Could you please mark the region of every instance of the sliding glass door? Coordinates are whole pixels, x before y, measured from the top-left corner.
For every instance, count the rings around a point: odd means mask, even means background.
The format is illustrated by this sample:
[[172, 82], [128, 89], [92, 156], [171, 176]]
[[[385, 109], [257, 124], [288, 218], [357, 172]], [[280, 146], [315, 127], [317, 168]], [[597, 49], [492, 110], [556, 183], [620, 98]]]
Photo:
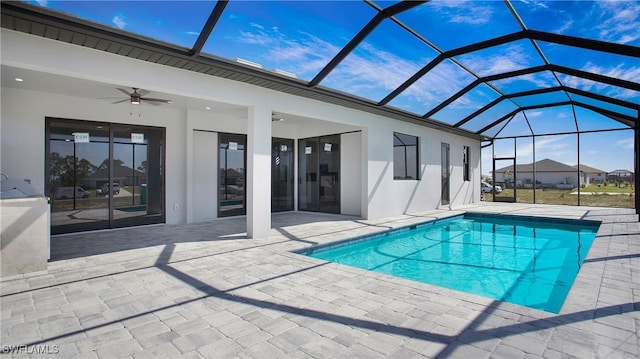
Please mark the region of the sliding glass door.
[[46, 145], [46, 192], [51, 201], [51, 232], [54, 234], [164, 222], [164, 145], [164, 129], [136, 126], [127, 126], [94, 122], [49, 118], [46, 121], [47, 140]]
[[153, 218], [162, 214], [163, 195], [162, 186], [162, 144], [162, 134], [156, 130], [152, 130], [127, 126], [113, 125], [114, 158], [112, 166], [113, 180], [111, 186], [106, 182], [100, 186], [104, 195], [113, 195], [114, 223], [118, 226], [125, 226], [137, 223], [153, 223], [157, 220]]
[[290, 211], [294, 209], [294, 140], [290, 139], [272, 138], [272, 167], [271, 171], [272, 181], [272, 187], [271, 196], [272, 200], [271, 208], [272, 212]]
[[299, 156], [299, 209], [302, 210], [335, 213], [340, 213], [340, 135], [332, 135], [319, 137], [303, 139], [299, 140], [299, 145], [298, 150]]
[[246, 135], [222, 133], [219, 133], [219, 181], [218, 204], [218, 216], [222, 217], [242, 215], [246, 214], [246, 208], [245, 204], [246, 190], [245, 184], [246, 176]]

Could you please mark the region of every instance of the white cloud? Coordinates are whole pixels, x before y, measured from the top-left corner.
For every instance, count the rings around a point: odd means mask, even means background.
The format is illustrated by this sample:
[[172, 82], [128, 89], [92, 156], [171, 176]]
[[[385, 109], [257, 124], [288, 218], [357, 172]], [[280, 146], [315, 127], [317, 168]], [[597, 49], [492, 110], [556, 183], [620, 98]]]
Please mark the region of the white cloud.
[[490, 23], [493, 13], [493, 8], [475, 1], [445, 0], [443, 1], [433, 2], [429, 5], [438, 9], [437, 11], [443, 15], [443, 19], [448, 18], [448, 22], [475, 25], [481, 25]]
[[339, 50], [339, 48], [311, 34], [304, 33], [300, 39], [296, 41], [281, 36], [278, 38], [272, 38], [270, 49], [265, 56], [279, 64], [285, 70], [300, 74], [308, 73], [314, 75], [322, 69]]
[[525, 0], [521, 0], [521, 2], [526, 4], [545, 9], [549, 8], [549, 7], [545, 2], [541, 1], [533, 0], [534, 1]]
[[[376, 93], [376, 97], [382, 97], [390, 92], [412, 75], [419, 70], [420, 66], [415, 62], [397, 56], [393, 54], [376, 48], [367, 42], [361, 44], [357, 52], [353, 53], [344, 60], [339, 67], [335, 69], [328, 80], [333, 83], [339, 83], [341, 88], [347, 88], [356, 93]], [[412, 95], [415, 89], [410, 89], [407, 94]]]
[[545, 72], [540, 72], [512, 77], [511, 77], [491, 82], [500, 88], [504, 85], [510, 84], [519, 81], [523, 81], [531, 83], [534, 87], [539, 88], [544, 88], [557, 86], [559, 85], [555, 79], [549, 73]]
[[[386, 95], [398, 86], [420, 68], [426, 60], [419, 63], [395, 55], [377, 48], [364, 41], [360, 46], [345, 59], [330, 75], [322, 84], [348, 90], [352, 93], [365, 95], [370, 93], [372, 97]], [[240, 32], [238, 37], [235, 41], [268, 49], [251, 60], [263, 63], [269, 63], [283, 70], [295, 73], [300, 77], [313, 77], [340, 51], [340, 47], [326, 41], [312, 34], [304, 32], [297, 32], [295, 39], [280, 32], [277, 27], [269, 28], [253, 23], [250, 28]], [[412, 96], [416, 96], [414, 89], [408, 92]]]
[[601, 19], [602, 21], [593, 28], [599, 33], [599, 39], [621, 43], [629, 43], [640, 39], [640, 3], [636, 1], [595, 1], [594, 6], [599, 7], [598, 11], [603, 11], [604, 15]]
[[460, 62], [466, 65], [480, 76], [484, 76], [499, 73], [507, 72], [530, 67], [531, 59], [521, 44], [517, 43], [512, 43], [507, 45], [498, 46], [457, 57]]
[[39, 5], [43, 7], [47, 7], [49, 2], [47, 1], [49, 0], [37, 0], [38, 5]]
[[543, 115], [543, 111], [526, 111], [527, 116], [528, 118], [532, 118], [541, 117]]
[[247, 44], [253, 45], [268, 46], [274, 42], [274, 39], [263, 32], [257, 33], [242, 31], [240, 31], [240, 36], [237, 41]]
[[124, 16], [120, 15], [117, 15], [113, 17], [112, 21], [116, 27], [117, 27], [120, 29], [124, 29], [127, 24], [126, 23], [124, 19]]
[[451, 62], [447, 61], [441, 63], [407, 89], [403, 94], [413, 98], [425, 106], [425, 111], [434, 107], [441, 102], [457, 92], [474, 80], [472, 77]]
[[[575, 147], [575, 141], [566, 141], [571, 138], [566, 135], [562, 135], [558, 136], [549, 136], [537, 137], [535, 140], [536, 160], [547, 158], [554, 158], [562, 157], [564, 152], [570, 147], [569, 144]], [[534, 146], [533, 142], [528, 142], [527, 144], [517, 147], [516, 152], [518, 158], [529, 158], [528, 163], [530, 163], [533, 156], [533, 150]]]
[[199, 36], [200, 34], [200, 32], [192, 31], [186, 31], [185, 33], [186, 35]]
[[[568, 76], [570, 75], [559, 74], [562, 82], [567, 86], [587, 91], [591, 91], [616, 98], [625, 99], [637, 99], [640, 93], [636, 91], [606, 84], [578, 77]], [[612, 67], [599, 66], [589, 62], [581, 69], [584, 71], [598, 74], [614, 78], [617, 78], [635, 82], [640, 78], [640, 66], [632, 67], [634, 66], [627, 67], [625, 63], [620, 63]]]
[[552, 32], [556, 33], [560, 33], [560, 34], [564, 33], [572, 27], [574, 23], [574, 20], [570, 19], [572, 20], [568, 20], [564, 21], [560, 27], [552, 31]]
[[625, 139], [619, 140], [615, 142], [615, 145], [619, 147], [622, 147], [623, 149], [632, 150], [634, 149], [634, 139], [632, 138], [629, 138]]

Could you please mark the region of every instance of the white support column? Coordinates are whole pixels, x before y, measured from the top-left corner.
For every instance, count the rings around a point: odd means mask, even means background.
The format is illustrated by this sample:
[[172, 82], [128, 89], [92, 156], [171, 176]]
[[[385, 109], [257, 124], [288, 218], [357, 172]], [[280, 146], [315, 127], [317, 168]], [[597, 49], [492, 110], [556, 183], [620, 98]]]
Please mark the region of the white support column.
[[261, 105], [256, 105], [249, 108], [247, 130], [247, 171], [246, 175], [247, 181], [247, 234], [249, 238], [258, 238], [267, 236], [271, 228], [271, 136], [272, 130], [271, 109]]

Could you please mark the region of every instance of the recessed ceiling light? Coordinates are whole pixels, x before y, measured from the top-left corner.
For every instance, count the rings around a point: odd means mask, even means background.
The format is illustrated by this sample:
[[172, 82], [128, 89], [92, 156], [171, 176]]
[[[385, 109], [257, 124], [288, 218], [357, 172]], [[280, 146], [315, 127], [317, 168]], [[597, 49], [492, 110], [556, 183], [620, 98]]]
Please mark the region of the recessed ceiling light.
[[15, 78], [15, 81], [19, 82], [23, 82], [24, 80], [21, 78]]
[[208, 106], [204, 108], [207, 110], [210, 110], [212, 108]]

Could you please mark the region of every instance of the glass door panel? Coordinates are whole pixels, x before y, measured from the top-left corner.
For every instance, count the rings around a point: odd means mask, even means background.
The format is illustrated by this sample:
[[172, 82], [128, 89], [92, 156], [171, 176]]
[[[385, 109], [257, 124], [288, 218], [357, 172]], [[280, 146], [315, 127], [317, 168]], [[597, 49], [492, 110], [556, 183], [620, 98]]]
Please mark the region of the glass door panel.
[[318, 196], [318, 192], [319, 188], [318, 183], [318, 138], [301, 139], [298, 146], [299, 160], [299, 210], [317, 211], [319, 209]]
[[109, 228], [109, 205], [108, 200], [98, 194], [96, 183], [96, 174], [108, 172], [109, 144], [109, 128], [107, 124], [59, 120], [48, 120], [47, 163], [48, 180], [46, 184], [46, 190], [51, 202], [51, 233], [55, 234], [106, 228]]
[[299, 209], [301, 210], [340, 213], [340, 135], [333, 135], [299, 140], [298, 150], [299, 156]]
[[164, 130], [159, 128], [114, 125], [106, 123], [47, 118], [47, 158], [46, 169], [48, 176], [46, 191], [51, 200], [51, 233], [56, 234], [143, 224], [164, 222], [163, 147]]
[[113, 202], [113, 219], [116, 227], [136, 224], [157, 223], [162, 220], [162, 192], [162, 140], [162, 134], [160, 130], [134, 127], [130, 126], [114, 126], [113, 173], [113, 178], [110, 184], [107, 180], [100, 184], [100, 190], [105, 197], [111, 197]]
[[448, 205], [450, 202], [450, 151], [449, 144], [445, 143], [441, 143], [441, 205]]
[[294, 209], [294, 197], [293, 193], [294, 189], [294, 141], [290, 139], [273, 138], [272, 143], [272, 191], [271, 195], [272, 201], [272, 212], [289, 211]]
[[319, 173], [320, 177], [319, 186], [319, 210], [323, 212], [340, 213], [340, 180], [339, 176], [340, 168], [340, 135], [333, 136], [320, 137], [320, 147], [318, 152], [319, 156]]
[[246, 163], [246, 135], [229, 134], [219, 133], [219, 205], [218, 216], [221, 217], [233, 216], [246, 214], [245, 199], [246, 192], [245, 183], [246, 177], [245, 173]]

